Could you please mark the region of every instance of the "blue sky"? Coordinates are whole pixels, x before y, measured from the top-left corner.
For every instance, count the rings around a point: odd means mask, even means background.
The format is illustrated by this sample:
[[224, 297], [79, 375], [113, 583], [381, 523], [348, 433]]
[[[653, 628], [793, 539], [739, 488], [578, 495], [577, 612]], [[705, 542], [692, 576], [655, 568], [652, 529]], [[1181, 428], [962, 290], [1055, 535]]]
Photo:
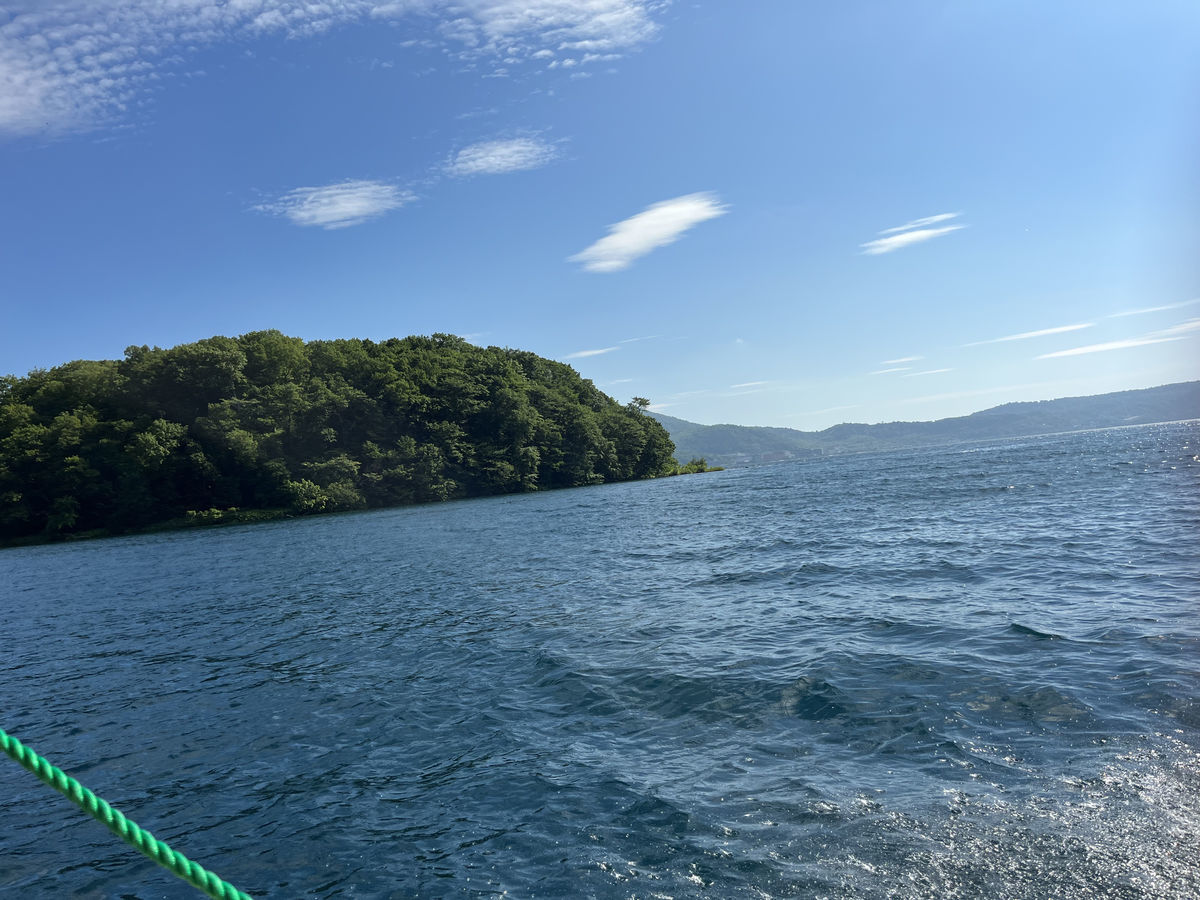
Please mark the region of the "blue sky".
[[272, 327], [306, 339], [448, 333], [565, 360], [617, 399], [646, 395], [664, 412], [691, 420], [818, 429], [838, 422], [944, 418], [1003, 403], [1143, 387], [1200, 377], [1200, 5], [1181, 2], [659, 2], [640, 0], [9, 0], [0, 11], [0, 370], [17, 374], [79, 358], [119, 358], [128, 344], [166, 345]]

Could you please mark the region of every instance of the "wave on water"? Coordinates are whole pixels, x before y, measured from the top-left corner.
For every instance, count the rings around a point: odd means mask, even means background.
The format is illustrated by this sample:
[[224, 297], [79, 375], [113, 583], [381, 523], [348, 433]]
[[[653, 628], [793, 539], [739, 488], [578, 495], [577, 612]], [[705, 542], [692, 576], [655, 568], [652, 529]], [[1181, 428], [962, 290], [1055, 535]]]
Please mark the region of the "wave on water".
[[[0, 687], [4, 726], [155, 832], [256, 897], [512, 897], [1143, 898], [1178, 900], [1200, 896], [1200, 555], [1197, 543], [1200, 422], [941, 449], [831, 458], [652, 482], [3, 552], [10, 607], [0, 626], [8, 669]], [[123, 849], [14, 766], [1, 774], [0, 895], [188, 898], [192, 891]]]

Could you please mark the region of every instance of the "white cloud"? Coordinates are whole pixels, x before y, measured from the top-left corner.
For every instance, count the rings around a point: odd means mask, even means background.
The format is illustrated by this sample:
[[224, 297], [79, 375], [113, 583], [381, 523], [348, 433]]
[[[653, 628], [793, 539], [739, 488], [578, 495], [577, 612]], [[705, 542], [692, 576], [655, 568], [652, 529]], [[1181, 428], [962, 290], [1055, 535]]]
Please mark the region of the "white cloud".
[[869, 374], [877, 375], [909, 371], [907, 370], [911, 367], [905, 366], [899, 367], [891, 367], [873, 371]]
[[877, 233], [884, 236], [860, 245], [865, 255], [879, 255], [895, 251], [914, 244], [929, 240], [966, 227], [960, 224], [949, 225], [934, 228], [928, 227], [958, 217], [961, 213], [954, 212], [938, 214], [916, 219], [899, 226], [891, 227], [882, 230]]
[[910, 373], [902, 377], [912, 377], [946, 373], [954, 370], [951, 368], [941, 368], [937, 369], [927, 370]]
[[557, 156], [557, 149], [552, 145], [538, 138], [520, 138], [493, 140], [473, 144], [460, 150], [446, 167], [447, 173], [457, 176], [468, 176], [484, 174], [504, 174], [537, 168], [546, 164]]
[[659, 29], [650, 15], [665, 4], [656, 0], [226, 0], [11, 0], [0, 15], [0, 133], [25, 134], [86, 129], [121, 118], [146, 96], [155, 80], [181, 66], [198, 48], [220, 42], [245, 41], [271, 35], [305, 38], [345, 24], [370, 20], [407, 20], [410, 32], [426, 21], [441, 44], [456, 55], [531, 61], [560, 49], [600, 54], [621, 53], [653, 38]]
[[284, 217], [299, 226], [318, 226], [327, 229], [335, 229], [356, 225], [400, 207], [414, 199], [413, 195], [385, 182], [358, 180], [318, 187], [301, 187], [290, 191], [274, 201], [257, 206], [257, 210]]
[[1107, 342], [1039, 355], [1036, 359], [1046, 359], [1072, 356], [1123, 349], [1175, 340], [1179, 340], [1179, 337], [1161, 337], [1157, 338], [1143, 337]]
[[1185, 307], [1200, 303], [1200, 298], [1195, 298], [1190, 300], [1171, 304], [1128, 310], [1110, 314], [1106, 318], [1117, 318], [1176, 309]]
[[914, 244], [924, 242], [964, 228], [964, 225], [952, 225], [936, 228], [929, 228], [907, 231], [870, 241], [860, 245], [865, 255], [879, 255], [895, 251]]
[[1181, 323], [1137, 337], [1095, 344], [1040, 355], [1035, 359], [1045, 359], [1065, 357], [1118, 350], [1167, 342], [1182, 340], [1200, 331], [1200, 318], [1194, 318]]
[[565, 358], [570, 359], [591, 357], [609, 353], [619, 349], [618, 345], [604, 348], [584, 350], [568, 354]]
[[923, 360], [924, 356], [914, 355], [894, 359], [884, 360], [881, 364], [886, 366], [891, 365], [895, 365]]
[[730, 385], [730, 389], [749, 388], [763, 386], [771, 383], [768, 381], [753, 381]]
[[960, 214], [956, 212], [954, 213], [944, 213], [917, 219], [900, 226], [885, 229], [877, 233], [883, 235], [893, 234], [918, 228], [922, 228], [958, 217]]
[[1094, 327], [1094, 323], [1082, 323], [1053, 327], [1034, 331], [1015, 334], [988, 340], [973, 342], [963, 345], [967, 347], [996, 343], [1022, 340], [1063, 333], [1071, 332], [1088, 328]]
[[1200, 331], [1200, 318], [1192, 318], [1176, 325], [1151, 333], [1151, 336], [1162, 336], [1167, 337], [1184, 336], [1194, 332]]
[[[538, 49], [602, 52], [627, 49], [652, 38], [659, 28], [650, 18], [650, 13], [665, 4], [651, 0], [428, 0], [435, 8], [460, 14], [454, 26], [465, 42], [494, 52], [502, 49], [506, 55], [530, 55]], [[410, 0], [402, 6], [411, 9], [415, 4]]]
[[591, 272], [613, 272], [627, 268], [633, 261], [658, 248], [674, 242], [689, 229], [702, 222], [725, 214], [728, 209], [712, 193], [693, 193], [651, 205], [641, 212], [609, 227], [609, 233], [579, 253], [569, 257], [569, 261], [581, 263], [585, 270]]

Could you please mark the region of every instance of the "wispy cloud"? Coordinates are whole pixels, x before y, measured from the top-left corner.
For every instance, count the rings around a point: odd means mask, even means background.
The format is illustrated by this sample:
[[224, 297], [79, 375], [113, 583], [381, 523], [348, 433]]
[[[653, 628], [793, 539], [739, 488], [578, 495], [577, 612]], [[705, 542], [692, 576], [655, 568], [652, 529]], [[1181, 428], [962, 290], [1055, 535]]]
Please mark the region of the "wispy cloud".
[[1023, 340], [1076, 331], [1088, 328], [1094, 327], [1094, 323], [1081, 323], [1054, 327], [1033, 331], [1020, 333], [992, 339], [968, 343], [962, 346], [968, 347], [996, 343]]
[[884, 236], [859, 245], [865, 255], [881, 255], [936, 238], [965, 227], [960, 224], [947, 225], [938, 227], [928, 227], [957, 217], [961, 214], [956, 212], [938, 214], [913, 220], [903, 225], [883, 229], [877, 233]]
[[1039, 355], [1035, 359], [1046, 359], [1073, 356], [1124, 349], [1176, 340], [1181, 338], [1163, 337], [1157, 338], [1143, 337], [1100, 343]]
[[933, 369], [910, 373], [902, 377], [913, 377], [946, 373], [954, 370], [951, 368], [940, 368], [938, 369]]
[[919, 361], [925, 358], [923, 356], [915, 355], [893, 359], [885, 360], [880, 363], [885, 366], [892, 365], [896, 365], [918, 361]]
[[1152, 333], [1155, 336], [1187, 336], [1195, 332], [1200, 332], [1200, 318], [1193, 318], [1183, 322]]
[[413, 195], [385, 182], [358, 180], [317, 187], [301, 187], [290, 191], [274, 201], [259, 205], [254, 209], [286, 218], [296, 225], [337, 229], [360, 224], [404, 205], [414, 199]]
[[952, 213], [944, 213], [913, 220], [903, 225], [889, 228], [877, 232], [882, 235], [887, 235], [926, 227], [958, 217], [959, 213], [956, 212]]
[[731, 385], [730, 384], [730, 389], [734, 389], [758, 387], [770, 384], [770, 381], [752, 381]]
[[547, 67], [547, 60], [565, 53], [582, 64], [625, 52], [653, 38], [659, 29], [651, 14], [662, 5], [654, 0], [321, 0], [171, 0], [17, 0], [7, 5], [0, 29], [0, 132], [20, 134], [84, 129], [120, 118], [144, 99], [155, 83], [178, 72], [190, 56], [203, 46], [275, 35], [303, 39], [346, 24], [375, 20], [406, 20], [410, 31], [460, 57], [491, 58], [504, 67], [528, 64]]
[[557, 147], [538, 138], [524, 137], [486, 141], [470, 145], [458, 151], [446, 167], [447, 174], [461, 177], [485, 174], [504, 174], [533, 169], [546, 165], [558, 155]]
[[653, 335], [647, 336], [630, 338], [619, 341], [622, 344], [639, 342], [658, 339], [661, 335]]
[[568, 354], [564, 358], [568, 359], [592, 357], [609, 353], [619, 349], [618, 345], [604, 348], [583, 350]]
[[1195, 333], [1200, 333], [1200, 318], [1193, 318], [1182, 323], [1137, 337], [1089, 345], [1040, 355], [1035, 359], [1045, 359], [1067, 357], [1119, 350], [1185, 339]]
[[964, 228], [964, 225], [953, 225], [937, 228], [919, 229], [889, 236], [870, 241], [860, 245], [865, 255], [879, 255], [889, 253], [911, 245], [927, 241]]
[[891, 367], [873, 371], [869, 374], [876, 375], [903, 372], [907, 371], [912, 367], [906, 366], [902, 366], [900, 367]]
[[712, 193], [695, 193], [653, 204], [641, 212], [609, 227], [609, 233], [579, 253], [569, 257], [569, 261], [579, 262], [586, 271], [605, 273], [625, 269], [635, 260], [660, 247], [673, 243], [691, 228], [702, 222], [725, 214], [728, 209]]
[[1200, 303], [1200, 297], [1185, 301], [1171, 304], [1128, 310], [1110, 314], [1106, 318], [1115, 318], [1124, 317], [1170, 310], [1182, 308]]

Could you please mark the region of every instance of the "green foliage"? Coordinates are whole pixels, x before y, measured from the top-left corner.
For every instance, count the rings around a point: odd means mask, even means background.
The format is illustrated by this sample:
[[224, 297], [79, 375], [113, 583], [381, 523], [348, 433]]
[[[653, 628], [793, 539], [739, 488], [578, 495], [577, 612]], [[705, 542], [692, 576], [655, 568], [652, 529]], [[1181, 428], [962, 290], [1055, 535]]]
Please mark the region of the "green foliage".
[[683, 465], [677, 466], [671, 474], [678, 475], [694, 474], [707, 472], [724, 471], [724, 467], [709, 467], [705, 458], [692, 458], [689, 462]]
[[234, 338], [216, 337], [173, 348], [129, 347], [122, 361], [79, 361], [0, 380], [0, 543], [139, 529], [165, 522], [200, 524], [268, 518], [283, 510], [298, 515], [663, 476], [676, 473], [673, 444], [663, 426], [642, 412], [649, 401], [620, 405], [565, 365], [522, 351], [477, 347], [449, 334], [386, 340], [302, 341], [271, 330]]

